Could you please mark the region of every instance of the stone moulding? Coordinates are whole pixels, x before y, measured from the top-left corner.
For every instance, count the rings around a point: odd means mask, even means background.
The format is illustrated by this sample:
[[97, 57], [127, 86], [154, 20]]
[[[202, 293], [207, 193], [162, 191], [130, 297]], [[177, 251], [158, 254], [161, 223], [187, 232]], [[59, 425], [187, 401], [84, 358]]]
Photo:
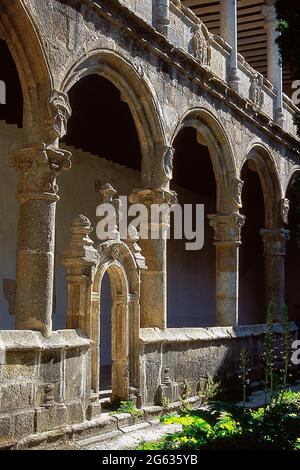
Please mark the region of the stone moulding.
[[[170, 328], [165, 330], [161, 330], [157, 328], [144, 328], [140, 330], [140, 344], [163, 343], [181, 343], [195, 341], [210, 341], [222, 339], [227, 339], [244, 338], [254, 336], [263, 336], [266, 331], [266, 324], [258, 324], [258, 325], [227, 327], [192, 328]], [[282, 331], [281, 323], [274, 324], [274, 332], [280, 334]], [[295, 322], [290, 322], [290, 329], [291, 333], [297, 332], [298, 328]]]

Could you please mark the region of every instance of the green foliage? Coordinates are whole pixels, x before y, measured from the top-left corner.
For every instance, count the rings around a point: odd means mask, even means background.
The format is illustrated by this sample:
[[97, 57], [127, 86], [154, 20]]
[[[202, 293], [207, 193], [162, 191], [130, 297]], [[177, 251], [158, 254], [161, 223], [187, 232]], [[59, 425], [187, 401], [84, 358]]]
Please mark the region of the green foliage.
[[[178, 449], [193, 450], [208, 449], [212, 450], [221, 449], [245, 449], [300, 450], [300, 393], [294, 393], [290, 391], [283, 391], [267, 406], [256, 410], [244, 410], [224, 403], [222, 407], [222, 402], [210, 403], [210, 414], [205, 410], [200, 410], [185, 416], [169, 416], [164, 418], [164, 424], [182, 424], [182, 431], [170, 435], [157, 443], [142, 444], [142, 450], [159, 449]], [[215, 407], [215, 413], [212, 412]]]
[[249, 373], [250, 369], [248, 369], [249, 359], [247, 350], [245, 347], [241, 350], [240, 355], [241, 373], [240, 377], [242, 382], [243, 398], [243, 406], [245, 407], [247, 399], [247, 389], [249, 382]]
[[264, 345], [265, 372], [265, 384], [266, 402], [267, 400], [267, 394], [269, 390], [272, 397], [274, 389], [274, 358], [275, 354], [274, 343], [274, 314], [275, 310], [274, 309], [274, 304], [270, 303], [267, 310], [266, 323], [266, 331]]
[[143, 411], [136, 408], [136, 407], [133, 401], [121, 401], [117, 409], [111, 413], [112, 415], [117, 414], [127, 413], [135, 417], [143, 416]]
[[283, 368], [282, 383], [283, 387], [286, 387], [288, 378], [290, 359], [290, 344], [291, 340], [289, 319], [288, 314], [288, 310], [286, 305], [283, 305], [281, 312], [282, 333], [282, 346], [283, 364]]
[[210, 376], [208, 376], [207, 380], [202, 388], [198, 390], [198, 397], [201, 399], [202, 403], [206, 403], [214, 398], [220, 393], [221, 387], [221, 383], [218, 381], [214, 381], [214, 379]]
[[164, 410], [168, 410], [170, 407], [171, 403], [170, 399], [166, 396], [164, 396], [161, 401], [161, 405]]

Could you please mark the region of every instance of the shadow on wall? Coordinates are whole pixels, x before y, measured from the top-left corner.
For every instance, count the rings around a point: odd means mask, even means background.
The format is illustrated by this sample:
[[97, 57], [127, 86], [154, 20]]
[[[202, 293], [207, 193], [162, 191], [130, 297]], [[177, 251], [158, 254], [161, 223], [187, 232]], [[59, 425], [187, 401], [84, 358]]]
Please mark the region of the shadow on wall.
[[287, 243], [287, 248], [285, 268], [286, 272], [286, 301], [289, 311], [289, 315], [291, 319], [297, 321], [299, 327], [300, 325], [300, 300], [299, 277], [300, 253], [300, 172], [296, 173], [289, 186], [287, 196], [290, 202], [289, 221], [287, 229], [290, 230], [290, 239]]
[[0, 329], [14, 329], [15, 325], [15, 317], [8, 312], [13, 313], [14, 307], [14, 296], [16, 273], [16, 257], [17, 227], [19, 208], [19, 204], [16, 198], [17, 184], [17, 173], [15, 169], [10, 167], [8, 163], [8, 154], [10, 147], [14, 144], [21, 144], [23, 137], [22, 125], [23, 117], [23, 99], [21, 86], [17, 70], [15, 64], [5, 41], [0, 38], [0, 81], [5, 82], [6, 94], [6, 104], [0, 104], [0, 218], [1, 222], [0, 239]]
[[[174, 158], [174, 174], [171, 188], [177, 192], [179, 204], [204, 204], [205, 214], [204, 224], [205, 230], [204, 247], [198, 251], [186, 251], [185, 246], [185, 240], [175, 240], [171, 238], [168, 242], [167, 268], [168, 290], [168, 327], [198, 327], [215, 326], [216, 322], [215, 309], [215, 247], [213, 243], [213, 231], [209, 224], [207, 215], [216, 213], [216, 186], [214, 173], [209, 152], [207, 147], [198, 143], [197, 138], [197, 132], [194, 128], [186, 127], [179, 133], [174, 142], [175, 153]], [[195, 230], [195, 224], [193, 220], [193, 230]]]
[[244, 227], [242, 229], [242, 244], [240, 248], [239, 285], [239, 325], [245, 325], [257, 324], [265, 322], [264, 262], [262, 238], [259, 231], [264, 227], [265, 221], [263, 193], [258, 173], [250, 170], [246, 163], [242, 172], [242, 179], [244, 182], [242, 197], [242, 207], [241, 212], [246, 218]]

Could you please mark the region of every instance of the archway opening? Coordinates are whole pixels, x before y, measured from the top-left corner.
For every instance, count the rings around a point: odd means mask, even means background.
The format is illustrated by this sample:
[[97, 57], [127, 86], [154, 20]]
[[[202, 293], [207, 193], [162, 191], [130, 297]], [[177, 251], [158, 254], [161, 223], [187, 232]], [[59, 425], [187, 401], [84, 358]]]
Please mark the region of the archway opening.
[[109, 274], [106, 272], [102, 280], [100, 296], [100, 395], [102, 399], [104, 399], [110, 396], [112, 387], [112, 295]]
[[290, 231], [289, 236], [290, 239], [287, 243], [287, 248], [285, 264], [286, 280], [286, 301], [289, 311], [289, 318], [296, 321], [300, 326], [300, 300], [299, 277], [300, 251], [300, 170], [293, 175], [293, 176], [288, 187], [286, 198], [290, 201], [290, 204], [287, 229]]
[[21, 85], [17, 69], [14, 61], [7, 44], [4, 40], [0, 38], [0, 59], [1, 63], [0, 72], [0, 121], [4, 121], [8, 124], [14, 124], [21, 128], [23, 124], [23, 97]]
[[[61, 265], [61, 258], [69, 240], [69, 228], [74, 217], [81, 213], [91, 219], [93, 228], [97, 226], [96, 209], [101, 202], [98, 190], [100, 186], [109, 183], [118, 191], [119, 195], [129, 195], [134, 188], [140, 187], [141, 150], [135, 123], [127, 103], [122, 100], [122, 96], [119, 89], [103, 76], [93, 74], [83, 77], [68, 91], [72, 113], [68, 126], [68, 131], [63, 143], [64, 147], [72, 152], [72, 167], [70, 171], [65, 173], [59, 182], [61, 199], [57, 208], [56, 268], [56, 310], [58, 314], [54, 316], [54, 328], [64, 328], [66, 320], [66, 282], [65, 273]], [[90, 235], [97, 242], [94, 232]]]
[[11, 145], [20, 144], [23, 140], [23, 97], [20, 80], [16, 66], [7, 44], [4, 40], [0, 38], [0, 213], [1, 217], [0, 230], [0, 329], [14, 329], [15, 325], [14, 309], [16, 288], [16, 260], [17, 228], [19, 205], [16, 197], [18, 176], [16, 170], [8, 165], [8, 155]]
[[209, 224], [207, 215], [216, 213], [216, 183], [210, 153], [196, 129], [192, 127], [185, 127], [177, 134], [173, 145], [175, 150], [173, 179], [171, 185], [171, 189], [175, 190], [178, 195], [178, 202], [184, 209], [184, 204], [192, 204], [195, 209], [195, 204], [204, 204], [204, 245], [202, 249], [197, 251], [188, 251], [185, 246], [186, 240], [176, 240], [172, 237], [174, 221], [171, 217], [171, 237], [168, 244], [168, 327], [197, 327], [216, 326], [215, 305], [215, 247], [213, 243], [213, 231]]
[[265, 323], [265, 271], [263, 251], [263, 242], [260, 234], [260, 230], [265, 227], [265, 213], [263, 192], [258, 172], [254, 161], [248, 159], [243, 168], [241, 177], [244, 183], [242, 194], [242, 206], [241, 213], [246, 217], [245, 224], [242, 229], [242, 244], [240, 248], [239, 283], [239, 324], [243, 325], [250, 324]]

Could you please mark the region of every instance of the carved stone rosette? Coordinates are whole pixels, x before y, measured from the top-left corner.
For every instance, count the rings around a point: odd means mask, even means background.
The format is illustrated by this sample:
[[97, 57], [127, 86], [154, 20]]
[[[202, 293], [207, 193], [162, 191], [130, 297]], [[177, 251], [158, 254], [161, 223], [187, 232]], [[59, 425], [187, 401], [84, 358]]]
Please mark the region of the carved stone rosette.
[[229, 214], [217, 214], [209, 215], [210, 224], [213, 228], [215, 232], [214, 239], [216, 244], [229, 244], [240, 245], [241, 241], [241, 229], [245, 222], [245, 217], [237, 212]]
[[289, 230], [281, 229], [261, 229], [260, 233], [262, 237], [264, 246], [264, 256], [286, 256], [286, 243], [289, 239]]

